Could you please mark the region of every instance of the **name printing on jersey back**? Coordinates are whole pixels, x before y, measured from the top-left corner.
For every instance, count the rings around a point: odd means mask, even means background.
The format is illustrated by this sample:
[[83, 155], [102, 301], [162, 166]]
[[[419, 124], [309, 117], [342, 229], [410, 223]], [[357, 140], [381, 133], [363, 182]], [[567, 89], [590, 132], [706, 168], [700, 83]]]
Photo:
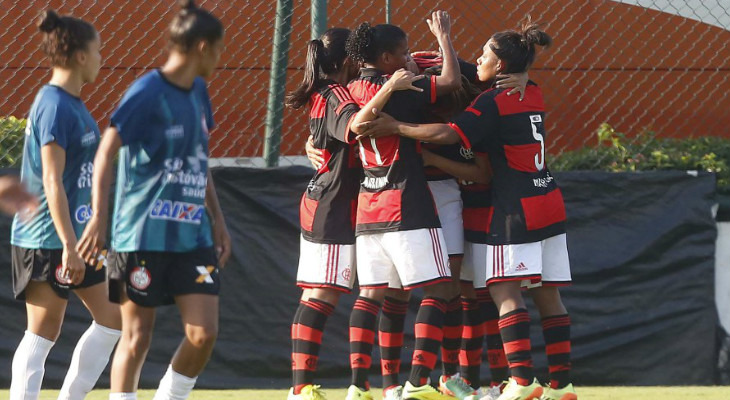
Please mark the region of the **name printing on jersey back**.
[[362, 184], [363, 187], [370, 190], [379, 190], [383, 188], [388, 185], [389, 181], [387, 176], [382, 177], [364, 177]]
[[535, 187], [542, 188], [547, 188], [549, 185], [554, 179], [552, 175], [548, 172], [547, 173], [545, 178], [537, 178], [533, 179], [533, 183]]
[[168, 200], [158, 199], [155, 202], [149, 213], [150, 218], [155, 219], [168, 220], [178, 222], [197, 224], [200, 224], [205, 213], [205, 206], [203, 205]]

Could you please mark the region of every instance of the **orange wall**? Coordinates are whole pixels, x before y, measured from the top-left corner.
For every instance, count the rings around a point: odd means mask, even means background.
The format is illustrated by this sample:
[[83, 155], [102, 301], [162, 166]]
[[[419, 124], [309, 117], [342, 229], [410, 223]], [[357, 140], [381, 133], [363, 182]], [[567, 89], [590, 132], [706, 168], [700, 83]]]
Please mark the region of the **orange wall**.
[[[473, 61], [491, 32], [515, 27], [526, 14], [546, 24], [545, 29], [554, 37], [555, 47], [541, 54], [530, 76], [543, 87], [549, 109], [548, 128], [553, 152], [594, 142], [593, 133], [600, 123], [609, 122], [619, 130], [633, 134], [648, 126], [665, 136], [730, 135], [730, 45], [730, 31], [661, 12], [600, 0], [509, 2], [487, 0], [425, 1], [393, 1], [392, 21], [407, 30], [412, 50], [430, 49], [435, 46], [424, 20], [432, 9], [443, 8], [455, 17], [453, 36], [460, 57]], [[33, 23], [39, 11], [49, 6], [93, 22], [102, 35], [104, 66], [97, 82], [84, 88], [84, 98], [102, 127], [108, 123], [108, 117], [129, 83], [142, 73], [164, 63], [164, 31], [175, 9], [175, 0], [150, 1], [70, 0], [62, 1], [0, 0], [0, 115], [25, 115], [39, 86], [48, 78], [49, 72], [37, 49], [39, 37]], [[217, 75], [209, 82], [218, 126], [212, 133], [211, 148], [215, 156], [260, 156], [262, 152], [276, 1], [272, 0], [209, 0], [200, 2], [222, 19], [226, 27], [227, 48]], [[355, 27], [361, 21], [384, 23], [383, 0], [329, 1], [329, 26]], [[306, 42], [309, 38], [309, 0], [295, 1], [287, 90], [293, 89], [301, 77]], [[282, 150], [284, 154], [301, 154], [301, 142], [308, 132], [304, 112], [285, 111]]]

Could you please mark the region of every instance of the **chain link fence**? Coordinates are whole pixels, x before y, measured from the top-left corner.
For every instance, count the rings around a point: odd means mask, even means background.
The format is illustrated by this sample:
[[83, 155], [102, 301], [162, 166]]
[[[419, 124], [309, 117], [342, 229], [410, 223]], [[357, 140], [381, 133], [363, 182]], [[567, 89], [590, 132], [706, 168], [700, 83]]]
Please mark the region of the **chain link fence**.
[[[509, 2], [486, 0], [439, 1], [391, 0], [328, 1], [326, 25], [353, 28], [362, 22], [384, 23], [387, 17], [408, 32], [411, 50], [433, 50], [436, 45], [424, 21], [433, 9], [446, 9], [454, 19], [452, 39], [461, 58], [475, 61], [489, 36], [497, 31], [516, 27], [528, 14], [554, 37], [554, 47], [541, 53], [529, 76], [543, 87], [548, 107], [548, 133], [552, 155], [598, 143], [595, 133], [603, 122], [626, 134], [629, 141], [650, 129], [661, 137], [730, 136], [730, 0], [645, 0], [623, 1], [595, 0], [518, 0]], [[130, 83], [141, 74], [165, 62], [165, 28], [178, 8], [175, 0], [0, 0], [0, 165], [17, 165], [22, 145], [22, 122], [5, 117], [25, 118], [38, 88], [51, 77], [49, 68], [38, 49], [41, 37], [34, 25], [40, 11], [49, 7], [93, 22], [103, 40], [103, 68], [97, 81], [84, 87], [83, 98], [103, 129], [114, 107]], [[226, 50], [216, 75], [209, 81], [217, 125], [210, 142], [211, 155], [245, 165], [262, 165], [277, 5], [276, 0], [199, 0], [200, 4], [220, 18], [226, 27]], [[286, 71], [286, 91], [293, 89], [301, 79], [310, 32], [310, 0], [292, 1], [291, 26], [281, 30], [291, 38]], [[300, 162], [308, 127], [305, 112], [285, 109], [281, 118], [281, 166]]]

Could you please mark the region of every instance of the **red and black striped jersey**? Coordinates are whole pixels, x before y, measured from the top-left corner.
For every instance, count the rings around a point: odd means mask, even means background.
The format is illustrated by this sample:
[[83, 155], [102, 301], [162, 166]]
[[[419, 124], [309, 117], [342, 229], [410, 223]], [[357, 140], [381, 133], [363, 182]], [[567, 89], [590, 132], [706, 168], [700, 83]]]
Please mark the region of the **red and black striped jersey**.
[[355, 244], [355, 212], [361, 174], [361, 167], [355, 153], [353, 136], [350, 131], [350, 124], [360, 109], [350, 95], [347, 89], [331, 80], [311, 95], [309, 104], [310, 112], [309, 124], [315, 147], [323, 150], [324, 163], [311, 180], [301, 200], [300, 207], [300, 215], [301, 231], [304, 238], [315, 243], [340, 244]]
[[[357, 234], [365, 233], [412, 230], [426, 228], [436, 228], [440, 226], [434, 202], [426, 181], [419, 142], [396, 135], [377, 138], [368, 138], [360, 141], [360, 159], [364, 168], [364, 176], [358, 198], [357, 221]], [[423, 92], [407, 90], [394, 92], [383, 111], [401, 121], [415, 123], [424, 123], [427, 105], [436, 101], [435, 77], [429, 80], [424, 79], [414, 82], [414, 86], [422, 88]], [[361, 70], [360, 77], [348, 85], [350, 92], [357, 103], [362, 106], [372, 99], [389, 77], [374, 69], [366, 68]]]
[[506, 96], [506, 90], [493, 89], [483, 93], [460, 115], [450, 125], [461, 137], [466, 148], [471, 148], [473, 144], [484, 142], [493, 172], [492, 187], [492, 211], [485, 217], [489, 227], [486, 243], [494, 245], [537, 242], [564, 232], [566, 215], [562, 194], [548, 168], [545, 158], [545, 108], [541, 89], [531, 81], [527, 86], [524, 100], [520, 102], [518, 96]]

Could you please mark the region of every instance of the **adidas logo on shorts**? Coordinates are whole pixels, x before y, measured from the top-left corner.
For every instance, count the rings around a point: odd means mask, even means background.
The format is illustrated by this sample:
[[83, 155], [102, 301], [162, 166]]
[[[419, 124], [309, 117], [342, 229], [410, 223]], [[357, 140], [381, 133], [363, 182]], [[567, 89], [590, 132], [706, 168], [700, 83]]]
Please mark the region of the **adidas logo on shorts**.
[[521, 262], [515, 269], [517, 271], [526, 271], [529, 269], [524, 265], [525, 264]]

